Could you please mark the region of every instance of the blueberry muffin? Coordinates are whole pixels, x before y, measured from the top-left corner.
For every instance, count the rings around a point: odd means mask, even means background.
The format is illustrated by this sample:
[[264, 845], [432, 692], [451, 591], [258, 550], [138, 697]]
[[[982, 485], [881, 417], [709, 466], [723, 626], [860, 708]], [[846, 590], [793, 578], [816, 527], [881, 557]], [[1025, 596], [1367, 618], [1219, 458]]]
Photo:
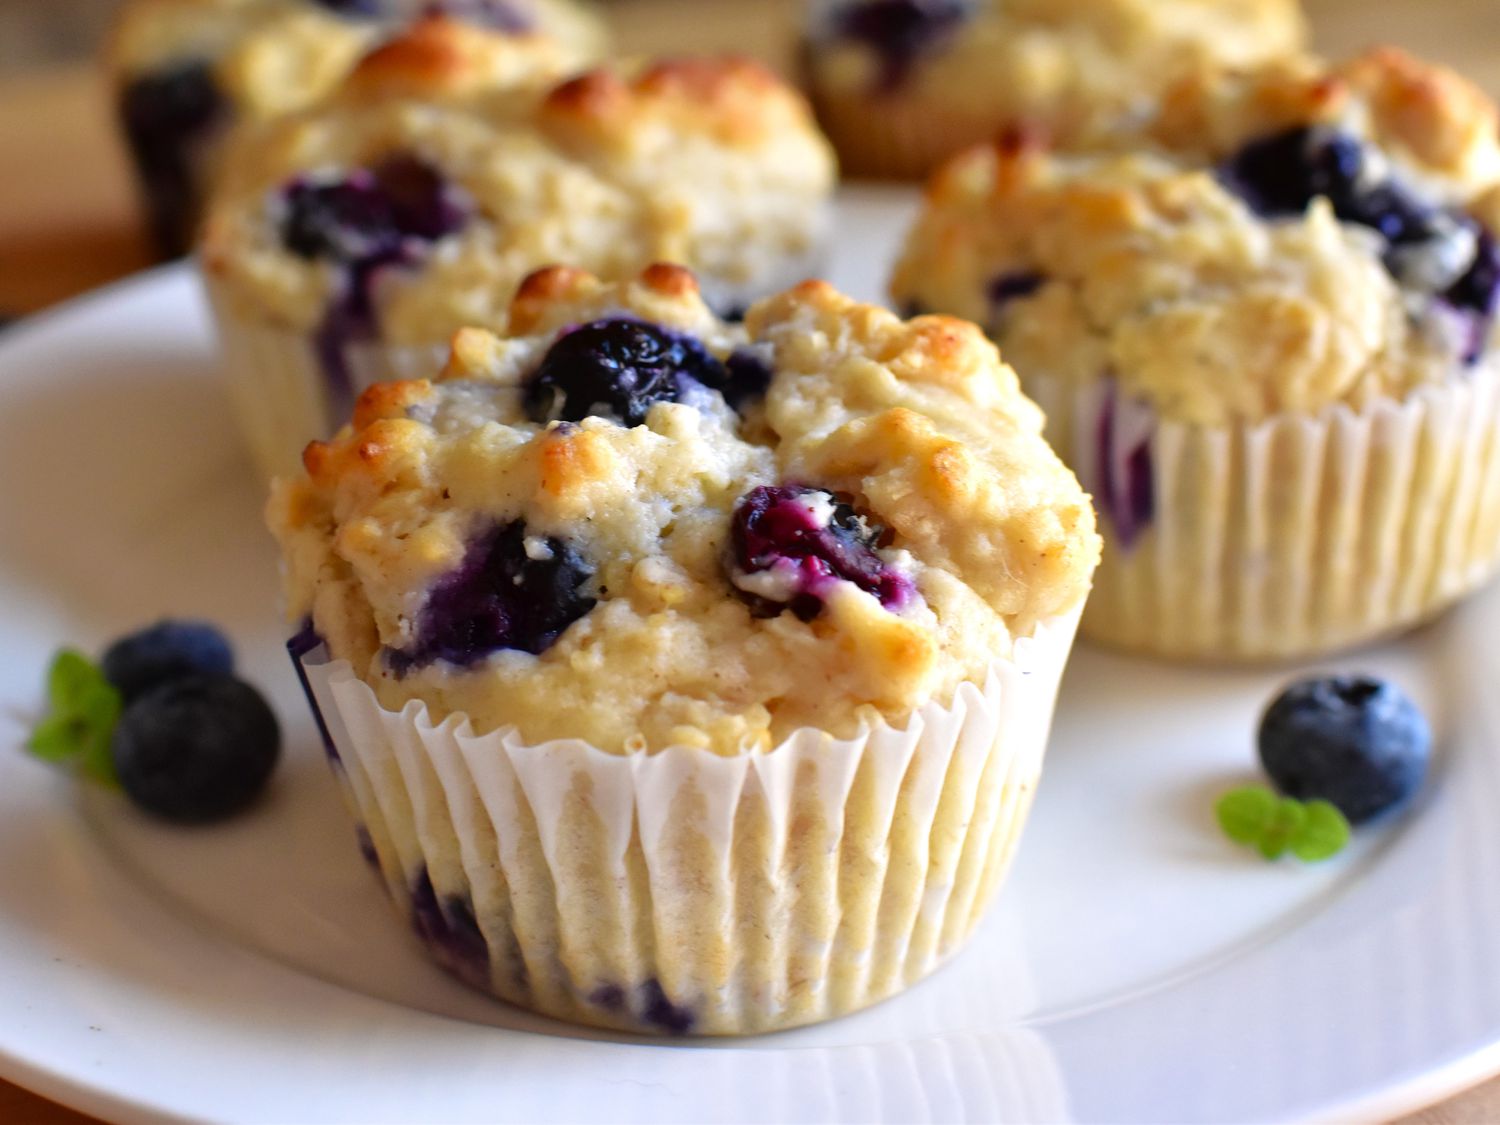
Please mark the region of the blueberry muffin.
[[203, 264], [251, 445], [268, 472], [287, 469], [307, 440], [328, 436], [364, 385], [434, 370], [452, 334], [463, 327], [504, 328], [509, 301], [528, 272], [562, 262], [610, 277], [628, 277], [656, 259], [680, 262], [697, 270], [715, 307], [726, 313], [813, 272], [829, 225], [836, 172], [832, 155], [799, 95], [757, 64], [731, 59], [663, 62], [634, 72], [593, 70], [537, 96], [518, 94], [506, 75], [518, 45], [490, 35], [479, 52], [453, 49], [476, 36], [451, 22], [434, 18], [363, 60], [339, 94], [315, 110], [282, 118], [236, 145], [204, 229]]
[[1335, 68], [1298, 62], [1254, 75], [1193, 82], [1172, 93], [1154, 128], [1178, 155], [1056, 156], [1013, 141], [964, 154], [939, 173], [895, 275], [892, 291], [903, 306], [970, 317], [985, 325], [1049, 416], [1049, 436], [1097, 498], [1108, 546], [1084, 633], [1115, 645], [1172, 656], [1236, 659], [1306, 656], [1362, 642], [1426, 620], [1488, 578], [1500, 556], [1500, 511], [1495, 318], [1500, 277], [1500, 150], [1495, 106], [1462, 78], [1384, 49]]
[[813, 5], [804, 44], [804, 70], [820, 117], [851, 173], [901, 178], [920, 177], [963, 148], [1015, 129], [1043, 134], [1065, 149], [1095, 147], [1135, 136], [1162, 92], [1173, 82], [1206, 69], [1260, 64], [1299, 49], [1306, 33], [1297, 0], [821, 0]]
[[164, 256], [184, 254], [193, 239], [224, 138], [235, 122], [264, 120], [311, 105], [332, 90], [365, 52], [423, 13], [440, 12], [496, 33], [548, 41], [556, 76], [589, 64], [603, 52], [603, 33], [594, 17], [571, 0], [130, 0], [123, 8], [112, 38], [108, 61], [115, 87], [120, 119], [141, 185], [154, 238]]
[[963, 943], [1004, 874], [1034, 792], [1056, 687], [1099, 549], [1088, 499], [1042, 438], [1042, 418], [976, 327], [940, 316], [906, 322], [812, 281], [753, 306], [743, 326], [719, 320], [681, 267], [656, 265], [623, 286], [555, 267], [523, 285], [505, 337], [477, 329], [459, 333], [442, 378], [382, 384], [364, 392], [350, 427], [306, 450], [304, 475], [276, 483], [268, 519], [283, 549], [291, 615], [307, 619], [300, 660], [389, 890], [421, 936], [452, 971], [509, 1001], [568, 1020], [657, 1033], [740, 1034], [802, 1024], [855, 1010], [913, 984]]

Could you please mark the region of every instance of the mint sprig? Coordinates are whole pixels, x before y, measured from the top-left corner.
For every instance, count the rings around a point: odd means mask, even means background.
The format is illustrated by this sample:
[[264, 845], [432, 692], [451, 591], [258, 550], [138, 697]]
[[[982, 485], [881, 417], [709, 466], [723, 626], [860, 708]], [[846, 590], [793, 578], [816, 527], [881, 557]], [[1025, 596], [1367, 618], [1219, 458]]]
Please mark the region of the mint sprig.
[[1216, 816], [1223, 831], [1234, 843], [1256, 848], [1266, 860], [1277, 860], [1288, 852], [1304, 862], [1316, 862], [1328, 859], [1341, 852], [1350, 840], [1350, 824], [1337, 807], [1324, 800], [1305, 802], [1279, 796], [1265, 786], [1248, 786], [1226, 793], [1216, 804]]
[[110, 740], [123, 708], [123, 700], [118, 690], [109, 683], [98, 666], [77, 651], [64, 649], [54, 659], [47, 675], [48, 712], [34, 729], [26, 744], [27, 751], [46, 761], [73, 765], [90, 778], [111, 785], [118, 784], [109, 749]]

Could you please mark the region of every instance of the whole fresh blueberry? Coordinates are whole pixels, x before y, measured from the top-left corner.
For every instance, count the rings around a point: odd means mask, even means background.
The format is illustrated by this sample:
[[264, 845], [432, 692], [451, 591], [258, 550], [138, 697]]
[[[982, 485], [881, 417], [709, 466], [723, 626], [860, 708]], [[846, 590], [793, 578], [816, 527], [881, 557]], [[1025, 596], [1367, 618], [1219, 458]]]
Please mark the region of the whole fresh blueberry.
[[125, 710], [112, 736], [110, 751], [121, 784], [132, 801], [150, 814], [179, 823], [205, 823], [220, 820], [244, 809], [262, 792], [277, 762], [281, 741], [277, 719], [256, 689], [228, 675], [197, 675], [167, 683], [133, 702]]
[[1320, 799], [1333, 803], [1354, 825], [1366, 822], [1410, 799], [1423, 783], [1430, 759], [1431, 733], [1425, 717], [1408, 696], [1389, 682], [1366, 676], [1335, 676], [1301, 681], [1288, 687], [1271, 705], [1261, 720], [1258, 742], [1261, 762], [1276, 787], [1286, 796], [1306, 801]]
[[595, 572], [575, 547], [559, 539], [530, 536], [523, 520], [499, 526], [472, 543], [459, 567], [434, 586], [419, 616], [416, 641], [409, 649], [387, 652], [387, 661], [398, 676], [440, 660], [466, 667], [501, 649], [538, 654], [551, 647], [566, 628], [589, 612], [598, 603], [587, 592]]
[[732, 585], [757, 617], [774, 617], [789, 608], [802, 620], [810, 621], [819, 615], [835, 583], [845, 580], [876, 596], [886, 608], [899, 611], [917, 597], [912, 581], [889, 566], [876, 551], [886, 529], [859, 515], [847, 501], [826, 490], [793, 485], [757, 487], [740, 500], [732, 517]]
[[554, 343], [525, 387], [524, 402], [529, 418], [540, 423], [556, 421], [578, 422], [592, 416], [606, 417], [630, 427], [642, 424], [655, 403], [686, 401], [707, 387], [719, 389], [729, 385], [727, 369], [699, 341], [639, 320], [612, 318], [588, 323], [563, 335]]
[[217, 628], [205, 622], [168, 619], [116, 641], [104, 653], [101, 664], [104, 675], [121, 693], [127, 703], [168, 682], [196, 674], [231, 674], [235, 665], [231, 645]]

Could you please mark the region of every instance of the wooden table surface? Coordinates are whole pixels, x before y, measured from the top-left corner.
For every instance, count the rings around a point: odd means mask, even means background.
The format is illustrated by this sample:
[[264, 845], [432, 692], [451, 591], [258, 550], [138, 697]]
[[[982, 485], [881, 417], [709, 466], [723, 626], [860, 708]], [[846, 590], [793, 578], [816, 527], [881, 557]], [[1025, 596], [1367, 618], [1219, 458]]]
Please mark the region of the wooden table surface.
[[[137, 225], [131, 185], [113, 131], [102, 82], [90, 67], [33, 73], [0, 81], [0, 314], [33, 312], [151, 264]], [[1500, 0], [1307, 0], [1321, 48], [1336, 55], [1378, 42], [1394, 42], [1461, 68], [1492, 91], [1500, 94]], [[651, 53], [732, 50], [756, 54], [785, 69], [794, 0], [613, 0], [607, 5], [624, 49]], [[1403, 1125], [1467, 1125], [1500, 1121], [1500, 1083], [1498, 1079], [1409, 1118]], [[0, 1081], [0, 1122], [73, 1125], [93, 1120]]]

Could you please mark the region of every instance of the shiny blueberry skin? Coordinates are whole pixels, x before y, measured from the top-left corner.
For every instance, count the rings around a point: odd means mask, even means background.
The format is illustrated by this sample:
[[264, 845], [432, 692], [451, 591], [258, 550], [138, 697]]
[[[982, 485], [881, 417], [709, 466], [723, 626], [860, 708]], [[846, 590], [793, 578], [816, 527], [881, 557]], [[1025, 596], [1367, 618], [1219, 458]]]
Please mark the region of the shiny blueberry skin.
[[524, 402], [529, 418], [539, 423], [559, 421], [578, 422], [591, 416], [606, 417], [630, 428], [643, 423], [655, 403], [689, 401], [709, 388], [730, 394], [732, 373], [697, 340], [639, 320], [612, 318], [588, 323], [559, 337], [525, 386]]
[[417, 642], [409, 649], [387, 651], [387, 661], [398, 676], [442, 660], [466, 668], [503, 649], [538, 655], [552, 646], [564, 630], [588, 613], [598, 602], [587, 594], [595, 571], [576, 548], [556, 538], [533, 539], [531, 554], [527, 549], [528, 535], [523, 521], [498, 526], [471, 545], [461, 566], [435, 585], [419, 617]]
[[186, 824], [207, 823], [227, 818], [250, 805], [266, 787], [279, 755], [281, 738], [277, 720], [262, 696], [248, 685], [228, 675], [196, 675], [166, 683], [127, 706], [111, 739], [111, 755], [124, 792], [142, 809], [164, 819]]
[[199, 206], [199, 191], [195, 167], [200, 149], [229, 118], [229, 105], [218, 86], [209, 61], [192, 59], [133, 80], [120, 92], [119, 113], [144, 191], [153, 237], [162, 253], [170, 258], [186, 253], [194, 233], [191, 224]]
[[196, 674], [231, 674], [234, 667], [233, 651], [228, 641], [216, 627], [205, 622], [164, 620], [152, 626], [115, 641], [104, 653], [100, 664], [107, 680], [119, 690], [127, 704], [169, 681]]
[[1272, 704], [1261, 720], [1258, 740], [1260, 760], [1277, 789], [1285, 795], [1302, 800], [1324, 799], [1336, 805], [1353, 824], [1362, 824], [1404, 804], [1418, 791], [1426, 775], [1430, 759], [1431, 733], [1425, 717], [1408, 696], [1389, 682], [1365, 676], [1334, 676], [1291, 684]]
[[879, 86], [884, 91], [894, 90], [902, 84], [919, 58], [936, 46], [967, 19], [974, 7], [972, 0], [854, 0], [839, 7], [833, 17], [833, 33], [840, 38], [864, 44], [879, 55], [881, 62]]
[[[875, 550], [885, 530], [860, 517], [849, 504], [826, 490], [795, 486], [760, 486], [741, 499], [732, 517], [731, 534], [734, 567], [741, 577], [771, 572], [789, 592], [788, 600], [777, 600], [735, 584], [736, 593], [758, 617], [774, 617], [789, 608], [803, 622], [817, 618], [835, 581], [848, 581], [878, 598], [884, 607], [898, 612], [917, 597], [914, 585], [884, 562]], [[808, 505], [811, 500], [817, 507], [831, 506], [832, 516], [823, 524]]]

